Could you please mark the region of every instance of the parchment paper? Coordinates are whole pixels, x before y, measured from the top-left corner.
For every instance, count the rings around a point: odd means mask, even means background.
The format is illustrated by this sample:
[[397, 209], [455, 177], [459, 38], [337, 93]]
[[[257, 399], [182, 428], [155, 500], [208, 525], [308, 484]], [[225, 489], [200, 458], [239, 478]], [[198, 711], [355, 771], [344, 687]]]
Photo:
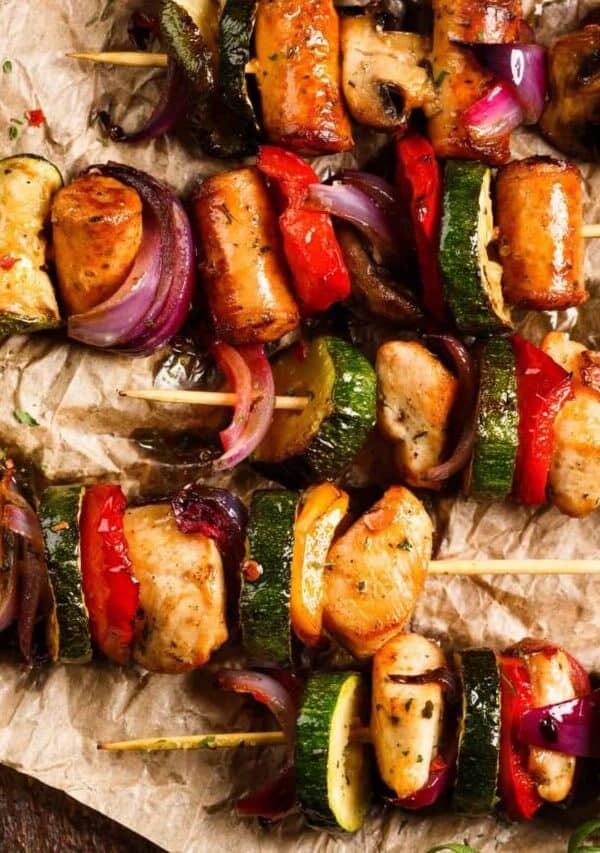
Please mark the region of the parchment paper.
[[[426, 818], [395, 812], [375, 813], [358, 836], [342, 839], [310, 831], [295, 817], [269, 830], [235, 818], [229, 802], [266, 775], [269, 756], [253, 751], [110, 755], [96, 751], [96, 741], [154, 734], [228, 730], [257, 724], [240, 698], [211, 688], [211, 674], [221, 664], [234, 658], [236, 650], [222, 650], [205, 670], [181, 677], [154, 675], [98, 662], [82, 667], [57, 666], [25, 674], [9, 652], [0, 654], [0, 760], [62, 790], [126, 825], [170, 851], [334, 851], [423, 851], [433, 844], [466, 839], [481, 850], [565, 851], [567, 812], [526, 826], [509, 826], [493, 819], [471, 820], [446, 813]], [[144, 168], [183, 192], [197, 176], [223, 169], [222, 164], [191, 155], [172, 139], [136, 146], [104, 146], [89, 119], [91, 109], [114, 99], [127, 123], [149, 108], [157, 92], [153, 72], [90, 66], [63, 59], [65, 51], [126, 47], [126, 21], [140, 1], [88, 0], [0, 0], [0, 63], [12, 62], [12, 73], [0, 72], [0, 156], [29, 151], [47, 156], [62, 169], [67, 179], [86, 165], [112, 158]], [[193, 465], [168, 468], [145, 455], [130, 437], [136, 427], [185, 428], [195, 425], [198, 414], [183, 407], [155, 407], [117, 397], [116, 388], [150, 386], [157, 359], [132, 360], [69, 345], [52, 335], [10, 338], [0, 346], [0, 444], [18, 446], [54, 482], [97, 478], [120, 480], [130, 495], [156, 487], [175, 487], [198, 474]], [[447, 650], [484, 642], [499, 648], [526, 635], [547, 636], [569, 648], [591, 670], [600, 669], [600, 578], [429, 578], [413, 622], [414, 629], [440, 639]], [[599, 514], [582, 521], [567, 519], [553, 509], [536, 510], [447, 499], [439, 508], [440, 556], [591, 557], [600, 551]], [[588, 247], [586, 266], [591, 298], [581, 310], [523, 317], [526, 334], [537, 342], [548, 328], [565, 328], [592, 347], [600, 347], [600, 245]], [[570, 28], [593, 5], [567, 0], [548, 4], [537, 21], [541, 39]], [[587, 221], [600, 221], [600, 169], [584, 166]], [[519, 132], [515, 137], [514, 155], [551, 151], [531, 132]], [[37, 130], [22, 123], [26, 109], [42, 108], [48, 123]], [[40, 425], [20, 425], [14, 410], [28, 411]], [[242, 472], [236, 484], [244, 492], [253, 485], [253, 476]], [[317, 162], [323, 175], [333, 164], [329, 158]], [[18, 138], [10, 139], [9, 126], [17, 127]]]

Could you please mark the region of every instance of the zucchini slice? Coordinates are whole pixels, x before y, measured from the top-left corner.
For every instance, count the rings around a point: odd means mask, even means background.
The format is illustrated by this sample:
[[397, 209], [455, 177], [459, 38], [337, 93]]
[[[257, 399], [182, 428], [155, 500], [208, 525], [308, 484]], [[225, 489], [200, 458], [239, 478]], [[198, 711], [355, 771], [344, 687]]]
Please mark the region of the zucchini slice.
[[0, 258], [4, 259], [0, 267], [0, 335], [54, 328], [60, 325], [60, 315], [52, 282], [46, 270], [46, 242], [43, 230], [49, 215], [53, 195], [63, 184], [61, 174], [54, 165], [42, 157], [28, 154], [0, 159], [0, 209], [2, 213], [2, 226], [0, 230]]
[[249, 96], [246, 73], [246, 66], [250, 60], [251, 54], [250, 46], [255, 23], [258, 0], [227, 0], [220, 20], [219, 77], [223, 102], [238, 116], [239, 132], [245, 139], [248, 152], [256, 150], [260, 132], [260, 128], [254, 108]]
[[69, 663], [85, 663], [91, 660], [92, 652], [88, 613], [83, 593], [81, 571], [79, 521], [85, 487], [77, 485], [49, 487], [43, 492], [39, 509], [39, 513], [44, 536], [53, 605], [47, 628], [47, 644], [51, 659]]
[[290, 608], [292, 628], [296, 637], [307, 646], [315, 646], [321, 638], [324, 601], [324, 575], [328, 552], [336, 530], [348, 510], [349, 498], [346, 493], [332, 484], [326, 482], [309, 489], [302, 495], [294, 528], [294, 545], [291, 575], [291, 595]]
[[196, 93], [208, 94], [214, 90], [216, 85], [216, 72], [219, 8], [218, 0], [164, 0], [160, 8], [159, 23], [162, 40], [170, 57], [176, 61]]
[[489, 167], [478, 162], [448, 161], [444, 173], [443, 211], [439, 256], [446, 296], [459, 330], [464, 334], [493, 334], [512, 327], [510, 309], [505, 305], [502, 290], [502, 266], [488, 256], [488, 246], [492, 239], [494, 226], [490, 191], [491, 171]]
[[467, 650], [455, 656], [456, 667], [461, 679], [462, 689], [462, 713], [459, 731], [457, 766], [454, 793], [454, 805], [457, 810], [469, 814], [482, 814], [492, 811], [497, 801], [496, 793], [499, 767], [500, 735], [500, 674], [498, 661], [494, 652], [486, 648]]
[[375, 423], [376, 413], [376, 376], [372, 366], [363, 355], [349, 344], [339, 338], [324, 336], [308, 342], [304, 357], [299, 357], [295, 348], [286, 351], [272, 364], [277, 394], [308, 396], [311, 401], [301, 413], [276, 410], [270, 429], [255, 454], [254, 460], [265, 463], [277, 463], [297, 456], [301, 456], [316, 479], [334, 479], [355, 457]]
[[368, 692], [362, 676], [356, 673], [341, 672], [337, 673], [316, 673], [309, 676], [297, 722], [294, 766], [298, 798], [309, 821], [314, 824], [355, 832], [363, 826], [371, 795], [370, 747], [366, 744], [350, 741], [351, 728], [365, 721], [368, 710]]
[[283, 666], [292, 665], [292, 640], [290, 616], [290, 595], [291, 573], [294, 543], [294, 526], [299, 497], [297, 492], [281, 490], [258, 490], [253, 493], [250, 507], [247, 537], [247, 562], [245, 568], [240, 601], [240, 609], [244, 646], [250, 657], [259, 660], [266, 660]]
[[504, 338], [492, 338], [484, 346], [480, 361], [480, 385], [476, 436], [470, 475], [470, 494], [479, 498], [503, 499], [511, 492], [518, 444], [517, 385], [513, 351], [509, 340]]

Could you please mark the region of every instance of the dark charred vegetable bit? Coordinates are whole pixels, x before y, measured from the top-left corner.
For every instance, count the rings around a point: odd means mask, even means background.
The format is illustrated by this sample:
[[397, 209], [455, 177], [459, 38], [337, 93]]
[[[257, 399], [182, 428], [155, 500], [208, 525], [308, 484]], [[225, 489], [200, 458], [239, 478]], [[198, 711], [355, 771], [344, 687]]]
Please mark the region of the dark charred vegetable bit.
[[187, 486], [176, 494], [171, 503], [178, 527], [184, 533], [200, 533], [214, 540], [225, 563], [233, 567], [238, 567], [243, 557], [247, 520], [247, 510], [240, 500], [228, 490], [193, 484]]
[[341, 39], [343, 60], [342, 75], [343, 90], [350, 112], [356, 121], [380, 129], [406, 127], [413, 109], [422, 108], [427, 116], [434, 114], [438, 108], [436, 91], [426, 62], [431, 48], [429, 38], [413, 33], [386, 31], [378, 27], [376, 18], [370, 15], [343, 18], [341, 24]]
[[550, 47], [548, 54], [549, 88], [549, 99], [540, 120], [540, 130], [550, 143], [566, 154], [586, 160], [600, 161], [600, 23], [592, 23], [575, 32], [560, 37]]
[[142, 11], [138, 10], [133, 12], [130, 18], [127, 29], [128, 35], [131, 42], [136, 49], [143, 51], [147, 50], [153, 38], [159, 35], [159, 26], [157, 17]]
[[219, 42], [219, 79], [223, 103], [236, 115], [239, 135], [245, 142], [247, 153], [254, 153], [260, 132], [260, 128], [252, 102], [249, 95], [246, 73], [246, 66], [250, 60], [251, 53], [250, 46], [255, 23], [258, 0], [227, 0], [219, 24], [220, 35]]
[[358, 303], [362, 304], [374, 315], [408, 326], [416, 325], [423, 319], [423, 314], [416, 301], [414, 293], [407, 287], [395, 281], [391, 272], [374, 260], [364, 240], [352, 226], [339, 222], [336, 226], [336, 233], [351, 280], [352, 295]]
[[0, 625], [5, 628], [16, 616], [18, 620], [18, 634], [20, 651], [26, 663], [31, 664], [33, 631], [41, 609], [48, 600], [49, 590], [42, 529], [37, 515], [21, 493], [17, 484], [15, 470], [12, 462], [7, 460], [0, 486], [1, 533], [0, 556], [2, 575], [2, 600], [0, 604]]
[[[159, 18], [160, 34], [169, 56], [179, 65], [188, 81], [197, 93], [210, 94], [216, 87], [215, 60], [217, 47], [218, 25], [217, 21], [218, 5], [212, 0], [194, 0], [190, 3], [182, 4], [173, 0], [166, 0], [162, 4]], [[194, 9], [194, 17], [189, 13], [188, 9]]]
[[555, 743], [558, 739], [558, 727], [556, 721], [550, 717], [546, 717], [540, 721], [539, 727], [542, 737], [549, 743]]

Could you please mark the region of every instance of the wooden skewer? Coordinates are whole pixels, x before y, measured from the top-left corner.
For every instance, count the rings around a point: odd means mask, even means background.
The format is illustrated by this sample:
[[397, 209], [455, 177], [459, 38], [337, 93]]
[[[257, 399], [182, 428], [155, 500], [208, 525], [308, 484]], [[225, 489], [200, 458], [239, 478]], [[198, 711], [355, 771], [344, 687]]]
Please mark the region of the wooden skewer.
[[587, 239], [594, 238], [600, 238], [600, 222], [595, 224], [584, 224], [582, 227], [582, 236]]
[[[183, 403], [212, 406], [223, 406], [234, 407], [236, 403], [236, 394], [230, 392], [196, 391], [181, 391], [166, 389], [144, 389], [140, 390], [130, 389], [125, 389], [118, 392], [123, 397], [166, 403]], [[293, 411], [301, 411], [309, 404], [310, 398], [302, 396], [276, 396], [274, 409]]]
[[168, 60], [167, 54], [129, 51], [119, 51], [115, 52], [75, 52], [67, 53], [65, 57], [74, 59], [99, 63], [110, 64], [132, 67], [150, 67], [163, 68], [167, 66]]
[[462, 575], [466, 576], [492, 574], [490, 575], [544, 575], [563, 574], [579, 575], [600, 574], [600, 559], [509, 559], [456, 559], [434, 560], [429, 563], [428, 573], [436, 575]]
[[[152, 751], [198, 749], [212, 749], [246, 747], [254, 747], [268, 745], [284, 745], [287, 741], [282, 731], [270, 731], [268, 732], [236, 732], [182, 736], [168, 736], [115, 742], [99, 743], [97, 749], [111, 751]], [[370, 729], [367, 727], [351, 730], [351, 741], [369, 744], [372, 740]]]

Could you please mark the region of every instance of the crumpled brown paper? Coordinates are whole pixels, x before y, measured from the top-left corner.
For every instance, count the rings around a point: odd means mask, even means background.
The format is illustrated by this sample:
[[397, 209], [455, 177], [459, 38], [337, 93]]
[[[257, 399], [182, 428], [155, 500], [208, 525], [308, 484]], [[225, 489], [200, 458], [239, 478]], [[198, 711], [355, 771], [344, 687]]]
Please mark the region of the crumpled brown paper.
[[[96, 741], [146, 735], [240, 729], [257, 724], [240, 698], [211, 688], [211, 674], [235, 653], [226, 649], [204, 670], [185, 676], [162, 676], [97, 662], [85, 667], [58, 666], [25, 674], [6, 651], [0, 658], [0, 760], [62, 790], [126, 825], [170, 851], [289, 850], [424, 851], [433, 844], [466, 839], [481, 851], [565, 851], [568, 831], [561, 816], [514, 827], [492, 819], [472, 820], [447, 813], [426, 818], [394, 812], [374, 816], [357, 836], [341, 839], [308, 830], [295, 817], [269, 830], [236, 818], [229, 802], [267, 772], [268, 755], [255, 751], [106, 754], [96, 751]], [[188, 152], [172, 137], [147, 146], [105, 145], [89, 119], [91, 109], [114, 99], [127, 123], [149, 107], [156, 95], [155, 72], [87, 66], [64, 58], [65, 51], [126, 47], [126, 21], [140, 0], [47, 0], [43, 3], [0, 0], [0, 63], [10, 60], [12, 72], [0, 72], [0, 156], [29, 151], [50, 157], [68, 178], [90, 163], [116, 159], [148, 170], [182, 192], [199, 176], [224, 167]], [[187, 407], [158, 407], [118, 397], [116, 388], [151, 386], [156, 359], [133, 359], [104, 354], [66, 343], [54, 336], [12, 337], [0, 346], [0, 444], [17, 446], [54, 482], [101, 478], [121, 481], [130, 495], [158, 485], [173, 488], [197, 475], [195, 466], [166, 467], [147, 456], [130, 437], [138, 426], [186, 429], [199, 415]], [[466, 578], [431, 577], [415, 614], [414, 628], [439, 639], [447, 649], [485, 642], [498, 648], [527, 634], [548, 637], [565, 644], [591, 670], [600, 669], [599, 618], [600, 578], [534, 577]], [[456, 500], [440, 505], [441, 556], [488, 557], [592, 557], [600, 550], [598, 515], [579, 521], [565, 518], [552, 508], [537, 510]], [[578, 311], [524, 316], [522, 326], [536, 342], [549, 327], [572, 330], [575, 337], [600, 349], [600, 241], [588, 247], [586, 269], [592, 298]], [[578, 19], [600, 1], [552, 0], [537, 19], [542, 39], [574, 27]], [[600, 222], [600, 169], [582, 166], [587, 188], [586, 219]], [[532, 131], [516, 133], [515, 156], [550, 150]], [[36, 129], [23, 124], [26, 109], [42, 108], [47, 124]], [[32, 414], [39, 426], [21, 425], [13, 414], [18, 409]], [[253, 485], [253, 476], [243, 475], [236, 485], [244, 492]], [[324, 175], [334, 161], [320, 157], [318, 167]], [[9, 126], [17, 128], [17, 139], [10, 138]]]

